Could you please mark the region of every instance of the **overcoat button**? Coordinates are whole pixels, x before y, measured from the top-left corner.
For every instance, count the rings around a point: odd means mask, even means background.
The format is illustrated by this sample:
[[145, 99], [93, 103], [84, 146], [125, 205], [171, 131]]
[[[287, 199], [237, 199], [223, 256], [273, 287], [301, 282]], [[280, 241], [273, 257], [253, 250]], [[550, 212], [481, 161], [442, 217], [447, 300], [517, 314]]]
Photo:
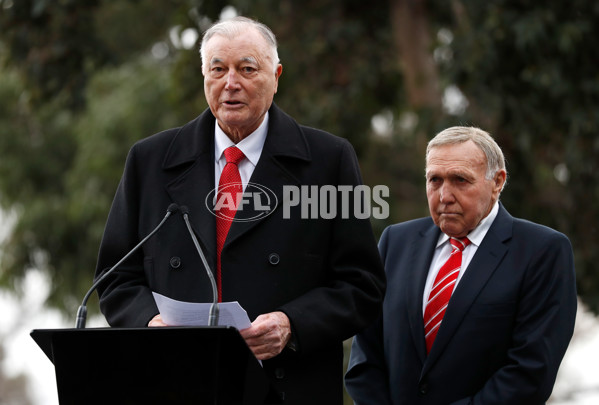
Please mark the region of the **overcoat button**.
[[268, 257], [268, 260], [271, 265], [278, 265], [280, 261], [280, 259], [279, 255], [275, 253], [271, 253]]
[[419, 394], [422, 396], [427, 394], [428, 392], [428, 385], [427, 383], [423, 383], [419, 385]]
[[280, 368], [275, 368], [274, 373], [275, 377], [278, 379], [283, 379], [285, 376], [285, 372], [284, 368], [282, 368], [278, 367]]
[[181, 265], [181, 260], [179, 257], [175, 256], [170, 259], [170, 265], [172, 269], [178, 269]]

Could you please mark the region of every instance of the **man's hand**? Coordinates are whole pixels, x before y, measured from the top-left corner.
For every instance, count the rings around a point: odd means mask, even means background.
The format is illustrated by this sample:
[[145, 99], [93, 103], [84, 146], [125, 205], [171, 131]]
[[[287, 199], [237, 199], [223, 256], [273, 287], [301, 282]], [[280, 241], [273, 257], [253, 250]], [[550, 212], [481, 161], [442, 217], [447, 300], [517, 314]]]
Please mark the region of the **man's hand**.
[[149, 327], [156, 327], [169, 326], [163, 322], [160, 313], [153, 318], [152, 319], [148, 324]]
[[249, 328], [239, 331], [258, 360], [266, 360], [276, 356], [285, 348], [291, 337], [291, 331], [290, 322], [287, 316], [282, 312], [278, 311], [258, 316]]

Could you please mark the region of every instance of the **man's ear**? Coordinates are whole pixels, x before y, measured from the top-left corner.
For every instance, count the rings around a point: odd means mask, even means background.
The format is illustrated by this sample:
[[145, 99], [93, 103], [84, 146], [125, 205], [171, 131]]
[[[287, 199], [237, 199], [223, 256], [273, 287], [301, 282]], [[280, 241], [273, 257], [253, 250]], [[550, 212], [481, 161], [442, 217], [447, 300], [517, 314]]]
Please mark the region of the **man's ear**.
[[507, 177], [507, 173], [504, 169], [500, 169], [502, 170], [497, 171], [494, 177], [494, 191], [497, 195], [497, 197], [502, 190], [506, 182]]
[[278, 89], [278, 80], [279, 78], [282, 74], [283, 68], [281, 64], [278, 64], [274, 74], [275, 74], [275, 95]]

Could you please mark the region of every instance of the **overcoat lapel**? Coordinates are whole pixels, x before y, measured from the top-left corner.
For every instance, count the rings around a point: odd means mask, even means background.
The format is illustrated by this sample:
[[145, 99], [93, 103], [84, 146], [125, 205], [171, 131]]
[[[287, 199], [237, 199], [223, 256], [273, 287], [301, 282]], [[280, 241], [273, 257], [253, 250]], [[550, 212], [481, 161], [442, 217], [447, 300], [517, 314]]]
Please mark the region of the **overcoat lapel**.
[[172, 172], [175, 177], [167, 186], [167, 191], [175, 203], [189, 208], [189, 217], [192, 227], [204, 249], [208, 262], [215, 266], [216, 239], [215, 232], [215, 218], [211, 211], [206, 205], [206, 198], [214, 188], [214, 131], [215, 119], [208, 108], [199, 117], [182, 127], [174, 138], [166, 155], [163, 166], [164, 170]]
[[[311, 160], [310, 151], [303, 133], [297, 123], [273, 104], [269, 111], [269, 128], [261, 156], [249, 182], [267, 188], [277, 196], [277, 205], [275, 210], [280, 210], [283, 202], [283, 185], [300, 185], [301, 181], [285, 166], [285, 160], [290, 158], [306, 161]], [[255, 220], [246, 220], [259, 216], [250, 203], [237, 212], [226, 239], [223, 250], [228, 249], [226, 247], [274, 214], [263, 216]]]
[[511, 238], [513, 219], [500, 203], [498, 214], [471, 261], [466, 272], [456, 288], [451, 298], [433, 346], [423, 370], [423, 376], [442, 353], [466, 315], [469, 309], [509, 249], [504, 242]]
[[[167, 191], [176, 204], [188, 206], [190, 221], [213, 266], [215, 265], [216, 239], [215, 233], [216, 221], [211, 209], [213, 201], [206, 201], [206, 197], [214, 190], [214, 132], [215, 118], [208, 109], [197, 118], [181, 128], [171, 143], [164, 162], [164, 170], [181, 172], [167, 186]], [[288, 158], [310, 161], [310, 152], [305, 138], [297, 123], [273, 104], [269, 111], [269, 129], [261, 156], [252, 176], [250, 182], [266, 187], [273, 191], [277, 197], [278, 203], [276, 209], [280, 209], [283, 198], [283, 185], [300, 185], [300, 180], [285, 168], [284, 160]], [[223, 249], [254, 227], [261, 223], [266, 217], [253, 221], [242, 220], [255, 217], [257, 213], [250, 206], [245, 206], [244, 210], [238, 211], [230, 229]]]

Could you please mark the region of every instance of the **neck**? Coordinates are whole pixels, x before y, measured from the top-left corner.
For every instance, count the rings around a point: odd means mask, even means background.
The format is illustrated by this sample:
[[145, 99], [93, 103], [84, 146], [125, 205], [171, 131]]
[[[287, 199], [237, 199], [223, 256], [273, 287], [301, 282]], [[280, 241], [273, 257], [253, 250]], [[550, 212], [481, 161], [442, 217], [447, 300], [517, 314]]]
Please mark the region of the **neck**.
[[258, 122], [251, 126], [242, 128], [238, 127], [227, 126], [223, 124], [219, 121], [218, 125], [231, 141], [236, 144], [243, 140], [255, 131], [262, 123], [264, 119], [264, 115]]
[[235, 144], [237, 144], [249, 135], [251, 132], [248, 133], [244, 132], [230, 131], [223, 129], [223, 131], [231, 141]]

